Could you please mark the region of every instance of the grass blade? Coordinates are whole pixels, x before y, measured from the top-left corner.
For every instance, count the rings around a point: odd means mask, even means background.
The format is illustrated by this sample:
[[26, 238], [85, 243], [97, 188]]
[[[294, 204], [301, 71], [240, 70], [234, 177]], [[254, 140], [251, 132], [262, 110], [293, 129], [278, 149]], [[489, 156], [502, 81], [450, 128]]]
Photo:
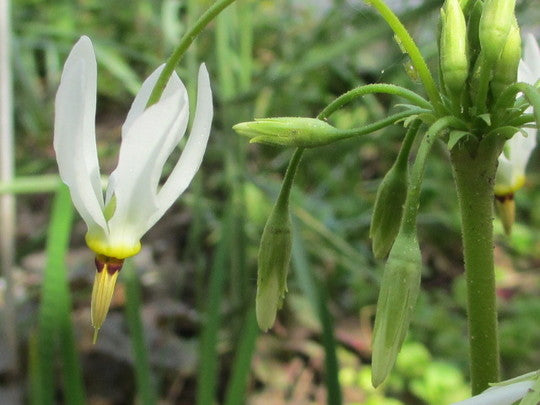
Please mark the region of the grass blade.
[[130, 332], [134, 358], [136, 381], [139, 400], [141, 405], [153, 405], [157, 403], [157, 396], [150, 369], [148, 354], [141, 317], [141, 306], [140, 289], [133, 262], [132, 260], [126, 260], [122, 271], [126, 289], [126, 317]]
[[245, 403], [246, 390], [247, 386], [248, 378], [251, 369], [250, 365], [255, 346], [256, 340], [258, 335], [259, 329], [257, 325], [255, 314], [255, 308], [253, 305], [249, 312], [248, 312], [238, 346], [235, 359], [233, 365], [230, 379], [227, 390], [224, 403], [226, 405], [236, 405]]
[[[55, 380], [54, 358], [59, 342], [60, 327], [70, 321], [69, 317], [70, 309], [65, 307], [67, 303], [66, 297], [67, 289], [67, 271], [65, 266], [64, 259], [68, 249], [73, 213], [69, 191], [63, 184], [58, 190], [53, 203], [51, 219], [48, 230], [46, 251], [47, 257], [44, 273], [39, 321], [38, 344], [38, 356], [40, 391], [36, 396], [45, 404], [55, 404], [54, 394]], [[82, 383], [79, 379], [79, 388], [70, 387], [68, 391], [70, 396], [77, 397], [71, 390], [82, 390]], [[62, 344], [70, 344], [69, 340], [63, 339]], [[72, 346], [69, 351], [77, 351]], [[70, 372], [67, 368], [65, 372], [66, 376]], [[71, 364], [74, 369], [78, 368]]]
[[233, 206], [229, 205], [221, 232], [221, 238], [217, 247], [216, 254], [214, 258], [209, 282], [208, 295], [208, 305], [206, 309], [206, 319], [201, 333], [200, 352], [200, 359], [196, 400], [196, 405], [213, 405], [215, 402], [215, 397], [218, 380], [218, 354], [217, 350], [218, 338], [218, 334], [221, 321], [221, 310], [220, 306], [222, 299], [225, 277], [228, 267], [231, 223], [234, 212]]
[[334, 336], [333, 323], [332, 318], [326, 306], [327, 298], [326, 290], [322, 284], [317, 281], [315, 277], [311, 272], [306, 253], [299, 236], [294, 230], [293, 224], [293, 236], [292, 257], [293, 267], [300, 286], [318, 315], [322, 328], [322, 340], [325, 352], [325, 381], [327, 389], [327, 403], [330, 405], [340, 405], [342, 402], [342, 396], [338, 378], [339, 371], [336, 353], [336, 344]]

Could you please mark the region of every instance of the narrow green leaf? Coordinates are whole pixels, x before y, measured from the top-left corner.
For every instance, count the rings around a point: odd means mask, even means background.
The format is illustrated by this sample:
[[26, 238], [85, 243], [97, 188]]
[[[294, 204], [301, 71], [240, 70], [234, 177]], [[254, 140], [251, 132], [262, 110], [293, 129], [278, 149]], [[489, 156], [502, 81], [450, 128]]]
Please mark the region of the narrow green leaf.
[[213, 405], [215, 402], [215, 398], [218, 382], [218, 354], [217, 350], [219, 329], [221, 322], [221, 313], [220, 306], [222, 299], [225, 276], [229, 268], [227, 264], [229, 256], [231, 223], [234, 217], [235, 207], [230, 204], [225, 215], [221, 231], [221, 238], [218, 244], [211, 271], [208, 289], [208, 301], [205, 316], [205, 320], [201, 335], [200, 349], [199, 351], [200, 359], [196, 400], [196, 405]]
[[142, 308], [140, 294], [140, 288], [134, 265], [132, 260], [126, 260], [123, 265], [122, 274], [126, 289], [126, 319], [129, 327], [134, 359], [138, 399], [142, 405], [153, 405], [157, 404], [157, 395], [151, 372], [147, 347], [144, 334], [144, 330], [140, 314]]
[[55, 373], [55, 352], [58, 348], [60, 327], [67, 310], [61, 306], [67, 304], [64, 296], [67, 283], [66, 269], [64, 261], [68, 248], [73, 212], [69, 191], [65, 185], [59, 187], [53, 203], [51, 219], [48, 232], [46, 251], [47, 259], [44, 273], [39, 320], [38, 343], [38, 355], [39, 375], [38, 380], [41, 384], [40, 392], [35, 395], [45, 404], [54, 404]]
[[293, 232], [292, 254], [293, 268], [299, 284], [303, 292], [307, 297], [314, 310], [318, 315], [322, 328], [322, 339], [325, 352], [325, 380], [327, 391], [327, 405], [340, 405], [342, 402], [342, 394], [338, 378], [339, 374], [339, 369], [336, 352], [336, 344], [332, 317], [327, 308], [327, 294], [323, 285], [317, 281], [310, 268], [305, 250], [299, 237], [297, 232]]
[[243, 329], [237, 349], [235, 359], [232, 368], [230, 380], [228, 385], [224, 403], [226, 405], [235, 405], [245, 403], [246, 391], [249, 376], [251, 369], [251, 361], [259, 329], [256, 320], [254, 307], [248, 313], [244, 324]]

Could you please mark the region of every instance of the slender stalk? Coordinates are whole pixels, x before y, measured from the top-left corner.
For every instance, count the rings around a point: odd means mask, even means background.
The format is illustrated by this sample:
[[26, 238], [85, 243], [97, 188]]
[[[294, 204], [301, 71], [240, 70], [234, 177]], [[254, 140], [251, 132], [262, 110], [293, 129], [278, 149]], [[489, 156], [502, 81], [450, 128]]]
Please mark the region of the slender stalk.
[[[0, 7], [0, 182], [10, 182], [14, 176], [13, 139], [13, 121], [12, 76], [10, 50], [11, 45], [10, 18], [10, 0], [0, 0]], [[0, 195], [0, 218], [1, 230], [0, 241], [1, 269], [7, 283], [3, 325], [6, 343], [9, 350], [7, 354], [9, 367], [13, 373], [18, 374], [18, 354], [16, 328], [15, 306], [13, 292], [14, 288], [12, 270], [14, 264], [15, 248], [14, 236], [15, 232], [15, 198], [11, 195]]]
[[467, 308], [469, 331], [471, 380], [473, 396], [488, 388], [488, 384], [499, 380], [499, 348], [498, 341], [493, 246], [493, 185], [497, 164], [497, 160], [503, 145], [493, 135], [481, 141], [474, 155], [469, 152], [470, 148], [456, 146], [452, 151], [451, 157], [461, 213], [467, 292]]
[[420, 109], [416, 109], [412, 110], [408, 110], [403, 112], [397, 113], [386, 118], [367, 125], [361, 127], [344, 130], [337, 130], [330, 140], [329, 138], [329, 143], [333, 142], [337, 140], [341, 140], [357, 136], [369, 134], [375, 131], [386, 127], [394, 124], [411, 116], [417, 115], [426, 112], [430, 113], [428, 110]]
[[376, 8], [394, 32], [398, 40], [400, 45], [408, 54], [414, 67], [416, 70], [434, 107], [437, 112], [442, 112], [443, 109], [439, 92], [430, 71], [425, 61], [416, 44], [406, 29], [398, 18], [384, 2], [383, 0], [366, 0], [366, 2]]
[[447, 116], [439, 119], [431, 126], [422, 140], [413, 166], [412, 166], [409, 183], [409, 187], [406, 200], [404, 205], [403, 218], [401, 225], [402, 230], [412, 233], [416, 231], [416, 220], [419, 204], [421, 189], [421, 185], [428, 156], [434, 143], [441, 131], [450, 126], [456, 124], [457, 119], [451, 116]]
[[402, 87], [390, 84], [380, 83], [371, 84], [358, 87], [347, 92], [340, 96], [325, 108], [319, 115], [323, 119], [354, 100], [368, 94], [382, 93], [400, 96], [408, 100], [419, 107], [428, 109], [432, 108], [431, 104], [422, 97], [412, 91]]
[[218, 0], [200, 17], [192, 28], [187, 31], [174, 51], [168, 60], [154, 87], [147, 104], [149, 106], [157, 102], [160, 98], [175, 68], [190, 45], [203, 29], [225, 8], [236, 0]]
[[276, 202], [276, 206], [281, 205], [288, 207], [290, 193], [294, 179], [296, 173], [303, 154], [304, 148], [297, 148], [294, 153], [290, 161], [282, 184], [278, 198]]

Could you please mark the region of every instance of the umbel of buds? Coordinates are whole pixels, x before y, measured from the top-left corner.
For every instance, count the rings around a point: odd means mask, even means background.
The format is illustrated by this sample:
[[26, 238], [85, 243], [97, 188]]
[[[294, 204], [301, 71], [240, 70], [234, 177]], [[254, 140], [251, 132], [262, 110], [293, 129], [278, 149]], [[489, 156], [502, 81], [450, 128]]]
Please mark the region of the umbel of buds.
[[[514, 14], [515, 0], [491, 0], [481, 1], [446, 0], [441, 11], [441, 25], [439, 49], [440, 55], [441, 89], [449, 98], [455, 110], [468, 113], [466, 107], [471, 105], [462, 96], [469, 94], [473, 103], [479, 100], [484, 104], [489, 88], [495, 101], [505, 88], [516, 82], [518, 67], [521, 54], [521, 41], [519, 29]], [[485, 112], [485, 105], [474, 108], [481, 113]]]

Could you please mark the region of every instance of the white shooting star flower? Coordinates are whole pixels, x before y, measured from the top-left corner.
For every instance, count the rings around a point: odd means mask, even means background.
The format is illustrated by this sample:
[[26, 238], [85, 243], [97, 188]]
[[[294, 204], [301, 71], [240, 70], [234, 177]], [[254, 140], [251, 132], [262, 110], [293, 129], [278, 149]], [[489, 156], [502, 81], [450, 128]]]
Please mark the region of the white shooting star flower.
[[56, 98], [55, 110], [54, 144], [60, 175], [64, 183], [69, 186], [73, 203], [88, 227], [86, 243], [96, 254], [96, 275], [92, 297], [92, 323], [97, 333], [105, 318], [111, 300], [115, 282], [124, 259], [139, 253], [141, 246], [140, 239], [164, 214], [173, 203], [186, 189], [200, 166], [208, 141], [213, 113], [212, 97], [208, 73], [204, 64], [199, 68], [197, 103], [192, 129], [182, 154], [163, 185], [159, 185], [164, 164], [185, 133], [189, 116], [189, 107], [187, 91], [176, 73], [172, 75], [159, 101], [146, 109], [146, 105], [163, 66], [156, 69], [144, 82], [134, 101], [122, 127], [122, 139], [117, 167], [111, 175], [105, 196], [102, 191], [96, 143], [95, 127], [97, 67], [92, 42], [84, 35], [74, 46], [66, 61]]
[[[514, 221], [514, 211], [515, 209], [513, 195], [518, 190], [525, 184], [525, 170], [529, 159], [536, 145], [537, 130], [532, 128], [525, 128], [526, 136], [520, 132], [515, 134], [511, 139], [506, 142], [505, 149], [503, 153], [499, 156], [499, 166], [497, 170], [494, 189], [496, 199], [497, 207], [505, 228], [506, 233], [510, 233], [511, 227]], [[523, 58], [520, 62], [518, 72], [518, 81], [527, 83], [533, 85], [540, 79], [540, 49], [533, 35], [529, 34], [525, 39], [524, 54]], [[532, 113], [532, 106], [525, 112]]]
[[540, 397], [540, 370], [538, 370], [509, 380], [494, 384], [483, 392], [470, 398], [451, 404], [454, 405], [512, 405], [517, 401], [523, 399], [519, 404], [537, 404]]

